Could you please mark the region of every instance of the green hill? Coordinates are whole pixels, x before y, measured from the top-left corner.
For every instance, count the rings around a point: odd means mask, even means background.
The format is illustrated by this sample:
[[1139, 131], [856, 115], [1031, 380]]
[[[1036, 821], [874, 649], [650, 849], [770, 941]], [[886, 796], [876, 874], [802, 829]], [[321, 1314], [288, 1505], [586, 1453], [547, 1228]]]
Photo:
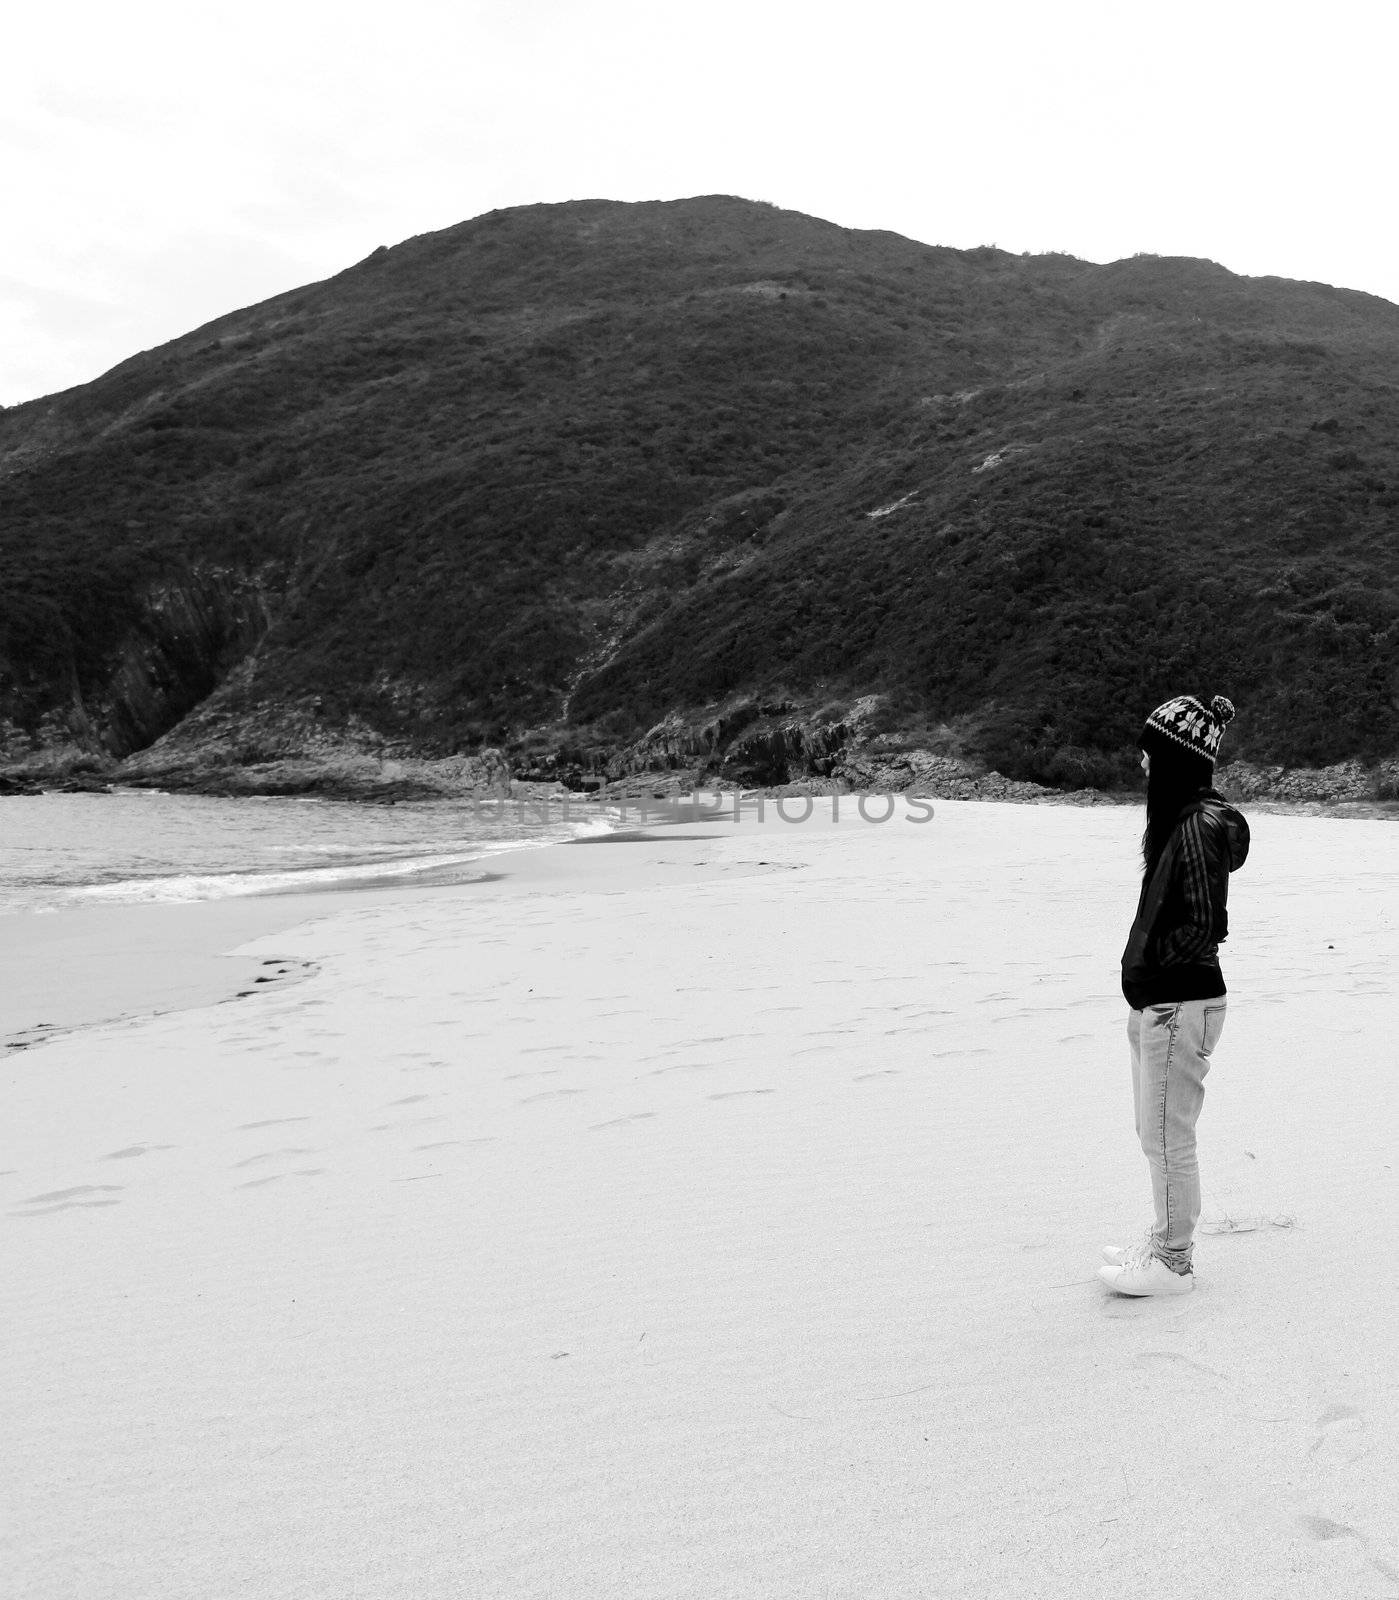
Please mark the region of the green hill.
[[1068, 785], [1127, 777], [1142, 711], [1182, 688], [1235, 699], [1234, 754], [1293, 766], [1399, 754], [1399, 306], [1318, 284], [1237, 277], [1209, 262], [1141, 257], [1100, 267], [1069, 258], [933, 248], [729, 197], [666, 203], [581, 202], [496, 212], [375, 254], [339, 276], [225, 317], [71, 391], [0, 412], [0, 754], [20, 764], [65, 745], [121, 757], [150, 745], [248, 763], [313, 744], [443, 754], [501, 745], [519, 770], [580, 773], [623, 760], [702, 764], [757, 781], [831, 763], [858, 697], [880, 697], [863, 729], [978, 756], [1008, 774]]

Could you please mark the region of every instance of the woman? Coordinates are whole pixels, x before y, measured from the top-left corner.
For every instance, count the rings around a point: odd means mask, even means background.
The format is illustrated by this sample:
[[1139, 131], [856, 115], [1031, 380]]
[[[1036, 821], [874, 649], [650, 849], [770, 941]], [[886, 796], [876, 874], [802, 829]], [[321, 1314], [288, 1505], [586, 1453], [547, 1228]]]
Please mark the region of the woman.
[[1201, 1206], [1195, 1135], [1209, 1062], [1226, 1018], [1226, 989], [1218, 959], [1218, 945], [1227, 937], [1228, 874], [1244, 864], [1250, 835], [1245, 819], [1212, 788], [1214, 763], [1224, 728], [1235, 715], [1231, 702], [1217, 695], [1207, 707], [1190, 695], [1170, 700], [1149, 714], [1140, 741], [1147, 781], [1142, 884], [1136, 915], [1122, 959], [1122, 988], [1130, 1009], [1128, 1024], [1137, 1132], [1150, 1169], [1155, 1207], [1154, 1228], [1139, 1247], [1106, 1247], [1100, 1276], [1115, 1292], [1134, 1296], [1183, 1294], [1193, 1289], [1192, 1248]]

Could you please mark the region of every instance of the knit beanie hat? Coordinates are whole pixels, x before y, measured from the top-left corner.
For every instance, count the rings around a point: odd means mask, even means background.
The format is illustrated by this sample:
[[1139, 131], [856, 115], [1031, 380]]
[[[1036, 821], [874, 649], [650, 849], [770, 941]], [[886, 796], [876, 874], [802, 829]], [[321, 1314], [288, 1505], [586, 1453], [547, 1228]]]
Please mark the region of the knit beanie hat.
[[1224, 696], [1214, 696], [1208, 708], [1193, 696], [1179, 696], [1154, 709], [1146, 720], [1141, 739], [1142, 747], [1150, 750], [1160, 739], [1214, 765], [1224, 729], [1235, 716], [1234, 705]]

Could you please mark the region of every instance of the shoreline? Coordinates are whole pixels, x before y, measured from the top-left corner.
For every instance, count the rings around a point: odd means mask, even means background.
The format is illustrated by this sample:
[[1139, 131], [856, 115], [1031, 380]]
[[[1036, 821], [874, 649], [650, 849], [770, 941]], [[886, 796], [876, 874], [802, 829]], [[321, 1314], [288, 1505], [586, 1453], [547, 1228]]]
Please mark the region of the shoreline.
[[[824, 777], [798, 768], [786, 780], [745, 781], [736, 770], [690, 764], [628, 767], [626, 762], [567, 777], [530, 769], [515, 776], [503, 750], [488, 748], [473, 756], [432, 757], [345, 751], [336, 756], [285, 755], [245, 766], [183, 758], [157, 762], [144, 751], [122, 761], [67, 749], [0, 766], [0, 796], [48, 793], [149, 791], [220, 798], [300, 798], [386, 806], [424, 801], [508, 798], [569, 800], [578, 805], [608, 804], [653, 795], [740, 793], [759, 796], [909, 793], [932, 799], [1009, 801], [1074, 806], [1131, 804], [1140, 798], [1138, 789], [1064, 789], [1006, 776], [976, 759], [878, 741], [849, 747]], [[1287, 767], [1240, 758], [1223, 762], [1216, 771], [1217, 784], [1235, 803], [1334, 808], [1340, 814], [1399, 818], [1399, 757], [1362, 762], [1358, 757], [1319, 767]]]
[[[946, 782], [860, 787], [838, 786], [816, 779], [764, 786], [690, 784], [665, 771], [613, 781], [594, 791], [580, 791], [553, 784], [512, 780], [510, 793], [407, 785], [398, 780], [351, 789], [337, 786], [289, 791], [277, 788], [183, 785], [160, 789], [115, 778], [74, 784], [27, 783], [25, 787], [0, 787], [0, 801], [66, 794], [117, 795], [158, 793], [178, 797], [240, 800], [291, 799], [371, 807], [455, 802], [494, 810], [499, 805], [537, 813], [557, 806], [565, 815], [639, 808], [648, 811], [655, 824], [665, 820], [664, 808], [739, 796], [744, 806], [802, 799], [879, 800], [889, 797], [927, 800], [1078, 808], [1140, 806], [1142, 793], [1130, 790], [1054, 790], [993, 774]], [[1299, 782], [1231, 784], [1227, 771], [1216, 782], [1232, 803], [1272, 814], [1399, 821], [1399, 799], [1333, 792], [1322, 782], [1321, 793], [1310, 792], [1309, 772], [1299, 773]]]
[[[227, 1003], [315, 975], [314, 958], [247, 952], [245, 947], [331, 917], [348, 907], [365, 908], [472, 889], [505, 880], [537, 888], [571, 879], [587, 884], [607, 875], [611, 868], [567, 872], [560, 861], [535, 861], [581, 843], [652, 843], [685, 836], [628, 830], [536, 844], [524, 843], [448, 866], [406, 873], [399, 879], [350, 880], [304, 892], [277, 891], [199, 900], [67, 906], [53, 911], [0, 913], [0, 1058], [33, 1049], [77, 1031]], [[649, 826], [669, 828], [663, 818]]]
[[[36, 1048], [75, 1031], [236, 1001], [315, 974], [314, 941], [298, 931], [351, 906], [367, 908], [431, 895], [476, 894], [488, 905], [499, 892], [576, 892], [606, 886], [614, 876], [627, 887], [647, 879], [618, 847], [726, 839], [770, 830], [775, 837], [800, 838], [802, 831], [877, 830], [900, 814], [909, 821], [932, 821], [941, 805], [1045, 810], [1039, 800], [926, 800], [910, 794], [830, 796], [728, 791], [741, 805], [718, 812], [693, 807], [719, 791], [697, 791], [683, 795], [634, 796], [635, 822], [618, 800], [606, 804], [619, 812], [616, 826], [607, 832], [538, 844], [525, 843], [443, 867], [416, 870], [399, 878], [353, 879], [307, 891], [277, 891], [192, 901], [70, 906], [50, 913], [0, 913], [0, 1057]], [[1392, 821], [1399, 809], [1391, 805], [1378, 820], [1366, 809], [1251, 801], [1242, 803], [1254, 814], [1327, 821]], [[284, 932], [289, 955], [274, 956], [248, 948]], [[611, 845], [585, 867], [574, 846]], [[537, 812], [546, 796], [503, 800]], [[794, 802], [802, 802], [803, 817], [786, 813]], [[665, 881], [678, 882], [674, 870], [661, 874]], [[1063, 810], [1089, 809], [1082, 801]]]
[[0, 917], [0, 1057], [32, 1049], [79, 1030], [225, 1002], [269, 980], [282, 984], [309, 975], [307, 967], [262, 955], [238, 955], [243, 945], [290, 929], [320, 914], [327, 896], [268, 896], [196, 902], [79, 907], [50, 914], [14, 913]]
[[[245, 947], [331, 917], [348, 905], [367, 907], [433, 895], [478, 892], [495, 884], [531, 893], [598, 888], [617, 872], [634, 887], [635, 865], [622, 866], [619, 851], [593, 852], [598, 859], [586, 870], [573, 852], [575, 846], [655, 845], [719, 839], [770, 830], [778, 837], [800, 837], [802, 831], [876, 830], [901, 815], [910, 821], [931, 821], [941, 805], [1044, 810], [1043, 800], [948, 800], [904, 794], [882, 796], [742, 792], [740, 810], [696, 811], [692, 803], [721, 792], [704, 790], [663, 796], [634, 796], [605, 803], [619, 812], [617, 826], [607, 832], [537, 844], [525, 843], [446, 866], [368, 880], [352, 879], [306, 891], [277, 890], [202, 900], [69, 906], [55, 911], [0, 913], [0, 1057], [35, 1048], [75, 1031], [230, 1002], [279, 984], [304, 980], [315, 973], [313, 956], [249, 954]], [[1399, 805], [1340, 809], [1309, 803], [1245, 801], [1252, 814], [1327, 821], [1399, 820]], [[504, 800], [537, 813], [546, 796]], [[810, 800], [805, 816], [788, 816], [786, 806]], [[891, 804], [876, 815], [866, 809], [870, 801]], [[1069, 801], [1062, 809], [1087, 810], [1089, 803]], [[1123, 805], [1099, 802], [1093, 809], [1119, 810]], [[288, 947], [315, 944], [289, 937]]]

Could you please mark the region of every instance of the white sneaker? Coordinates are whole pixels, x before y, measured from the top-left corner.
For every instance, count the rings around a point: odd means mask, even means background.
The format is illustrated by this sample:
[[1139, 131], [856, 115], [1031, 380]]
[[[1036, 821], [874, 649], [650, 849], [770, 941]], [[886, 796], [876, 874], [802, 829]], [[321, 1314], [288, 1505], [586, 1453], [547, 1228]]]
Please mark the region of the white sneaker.
[[1149, 1255], [1142, 1251], [1125, 1252], [1123, 1264], [1102, 1266], [1098, 1272], [1100, 1279], [1116, 1293], [1132, 1296], [1173, 1296], [1191, 1292], [1194, 1287], [1193, 1272], [1177, 1274], [1153, 1254]]
[[1130, 1257], [1143, 1253], [1147, 1255], [1151, 1255], [1154, 1228], [1148, 1227], [1137, 1243], [1131, 1246], [1106, 1245], [1101, 1248], [1102, 1259], [1108, 1264], [1114, 1266], [1126, 1265]]

